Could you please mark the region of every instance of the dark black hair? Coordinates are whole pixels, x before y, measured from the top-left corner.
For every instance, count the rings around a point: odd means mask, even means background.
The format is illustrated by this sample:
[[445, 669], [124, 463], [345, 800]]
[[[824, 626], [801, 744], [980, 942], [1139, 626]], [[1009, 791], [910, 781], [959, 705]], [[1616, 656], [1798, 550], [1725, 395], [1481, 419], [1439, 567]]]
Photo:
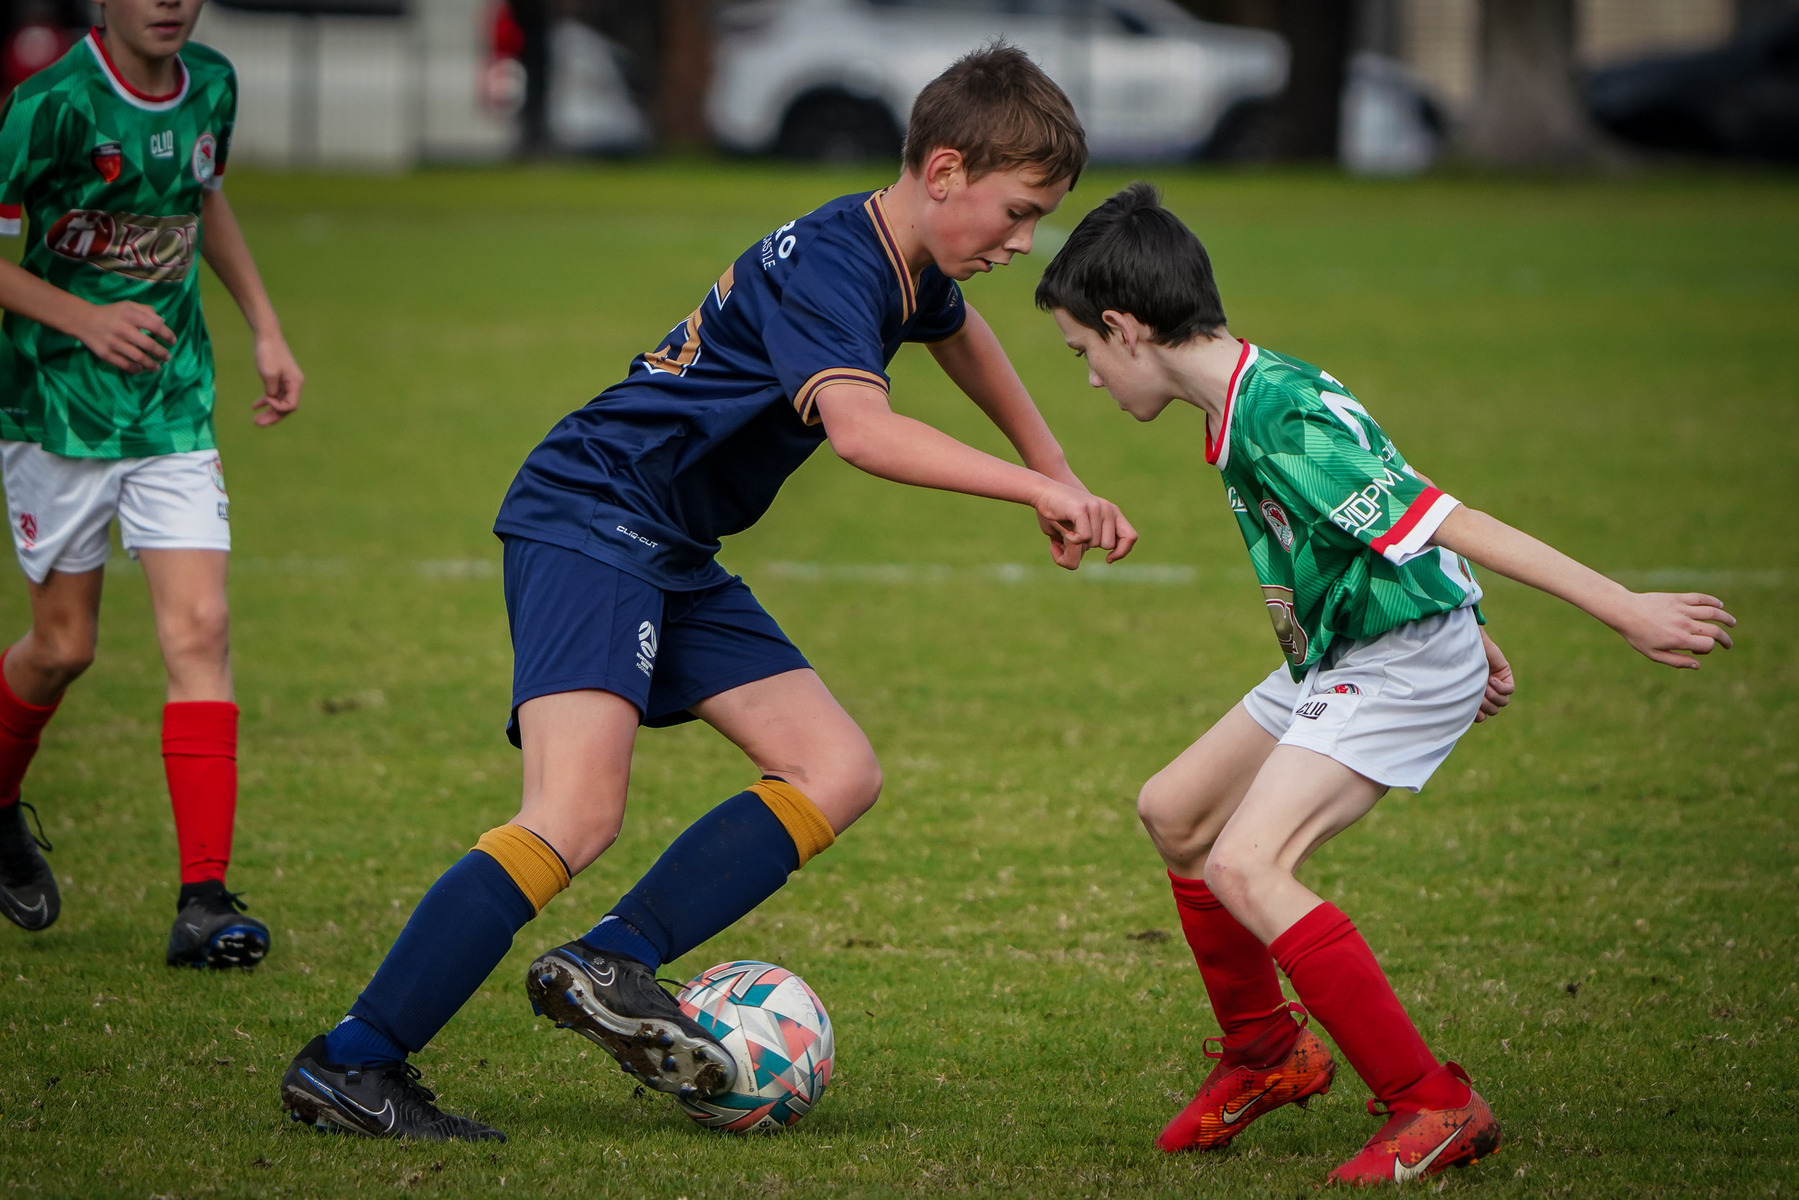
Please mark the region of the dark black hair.
[[1195, 234], [1162, 204], [1157, 187], [1139, 180], [1117, 193], [1086, 215], [1045, 270], [1034, 296], [1041, 310], [1064, 309], [1078, 323], [1110, 337], [1101, 315], [1107, 309], [1130, 314], [1154, 330], [1152, 341], [1165, 345], [1178, 345], [1199, 336], [1212, 336], [1227, 323], [1207, 252]]

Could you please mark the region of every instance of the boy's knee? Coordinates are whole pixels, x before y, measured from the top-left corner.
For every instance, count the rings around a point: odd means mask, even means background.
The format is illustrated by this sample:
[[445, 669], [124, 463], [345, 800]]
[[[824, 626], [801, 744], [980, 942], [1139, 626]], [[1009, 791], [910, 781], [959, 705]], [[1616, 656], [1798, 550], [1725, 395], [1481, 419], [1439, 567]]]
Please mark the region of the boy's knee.
[[186, 606], [179, 612], [167, 615], [162, 623], [165, 648], [173, 655], [185, 657], [221, 657], [226, 653], [229, 637], [229, 611], [225, 600], [221, 597]]
[[1145, 783], [1140, 790], [1137, 801], [1137, 815], [1155, 845], [1166, 854], [1179, 852], [1185, 858], [1206, 842], [1209, 812], [1192, 796], [1173, 786], [1159, 774]]
[[815, 787], [819, 794], [810, 798], [830, 817], [834, 827], [839, 831], [868, 811], [878, 800], [884, 781], [882, 768], [871, 747], [864, 741], [860, 746], [851, 748], [840, 754], [828, 770], [818, 772]]
[[1216, 896], [1229, 907], [1239, 907], [1256, 893], [1260, 885], [1283, 870], [1278, 863], [1252, 846], [1240, 844], [1240, 839], [1229, 838], [1228, 833], [1214, 844], [1206, 858], [1203, 874], [1206, 883]]

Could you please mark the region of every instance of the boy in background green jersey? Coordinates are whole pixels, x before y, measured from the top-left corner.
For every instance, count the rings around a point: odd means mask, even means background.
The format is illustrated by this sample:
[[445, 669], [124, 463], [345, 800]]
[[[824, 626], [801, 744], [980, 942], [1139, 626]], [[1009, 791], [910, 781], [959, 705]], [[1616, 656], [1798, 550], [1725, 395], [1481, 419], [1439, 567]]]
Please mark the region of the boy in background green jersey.
[[0, 306], [7, 314], [0, 344], [0, 458], [15, 549], [29, 582], [33, 627], [0, 657], [0, 913], [27, 930], [44, 930], [60, 912], [56, 882], [25, 823], [18, 793], [41, 733], [69, 684], [93, 661], [109, 525], [117, 518], [123, 543], [145, 570], [168, 678], [162, 745], [179, 846], [181, 887], [166, 959], [171, 965], [254, 966], [269, 950], [269, 932], [224, 885], [235, 816], [237, 725], [227, 641], [228, 500], [213, 432], [214, 368], [199, 295], [198, 259], [204, 256], [235, 299], [252, 328], [264, 393], [254, 406], [256, 425], [273, 425], [297, 407], [303, 381], [221, 187], [236, 110], [236, 76], [222, 55], [187, 42], [203, 0], [100, 0], [106, 23], [13, 92], [0, 115], [0, 235], [30, 231], [20, 267], [0, 259]]
[[[1223, 1034], [1216, 1067], [1157, 1141], [1167, 1151], [1222, 1147], [1259, 1115], [1329, 1090], [1337, 1063], [1303, 1018], [1316, 1017], [1375, 1095], [1369, 1110], [1389, 1117], [1363, 1150], [1331, 1174], [1334, 1181], [1360, 1184], [1415, 1179], [1474, 1162], [1498, 1148], [1500, 1127], [1459, 1066], [1432, 1056], [1351, 920], [1296, 880], [1294, 870], [1321, 845], [1365, 815], [1391, 786], [1418, 790], [1470, 725], [1506, 705], [1514, 685], [1504, 657], [1482, 630], [1472, 562], [1565, 599], [1609, 625], [1652, 661], [1692, 669], [1715, 646], [1729, 647], [1732, 618], [1710, 595], [1635, 594], [1494, 518], [1461, 505], [1412, 468], [1364, 407], [1329, 373], [1230, 336], [1206, 251], [1146, 184], [1134, 184], [1088, 215], [1046, 270], [1036, 295], [1089, 373], [1131, 416], [1146, 422], [1180, 399], [1206, 414], [1205, 459], [1222, 472], [1227, 500], [1246, 542], [1286, 662], [1141, 790], [1139, 814], [1166, 863], [1183, 927]], [[1283, 1000], [1277, 963], [1302, 1003]]]

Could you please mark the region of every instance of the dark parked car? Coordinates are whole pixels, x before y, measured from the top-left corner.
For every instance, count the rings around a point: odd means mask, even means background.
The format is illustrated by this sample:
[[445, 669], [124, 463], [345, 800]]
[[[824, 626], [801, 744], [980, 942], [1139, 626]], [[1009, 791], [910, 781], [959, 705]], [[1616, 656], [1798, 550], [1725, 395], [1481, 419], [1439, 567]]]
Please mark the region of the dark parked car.
[[1614, 135], [1641, 146], [1663, 150], [1750, 159], [1799, 162], [1799, 12], [1791, 12], [1747, 29], [1719, 48], [1700, 53], [1642, 61], [1596, 71], [1589, 80], [1586, 99], [1594, 118]]

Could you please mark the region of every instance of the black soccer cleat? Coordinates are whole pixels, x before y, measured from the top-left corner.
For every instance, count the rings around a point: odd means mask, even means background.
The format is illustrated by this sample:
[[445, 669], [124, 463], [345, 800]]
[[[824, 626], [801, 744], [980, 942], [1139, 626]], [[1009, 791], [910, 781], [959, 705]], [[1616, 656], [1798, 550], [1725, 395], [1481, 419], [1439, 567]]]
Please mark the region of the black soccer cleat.
[[247, 908], [237, 894], [227, 891], [221, 883], [215, 883], [190, 896], [182, 906], [171, 930], [166, 957], [167, 965], [221, 968], [239, 967], [253, 968], [266, 956], [271, 944], [269, 929], [262, 921], [244, 915]]
[[690, 1100], [706, 1099], [730, 1090], [737, 1079], [735, 1061], [719, 1040], [682, 1012], [675, 999], [658, 984], [651, 968], [629, 957], [604, 953], [576, 940], [538, 957], [527, 970], [527, 990], [535, 1012], [550, 1017], [559, 1028], [569, 1028], [599, 1045], [621, 1065], [622, 1070], [646, 1087]]
[[42, 835], [41, 819], [37, 820], [37, 833], [33, 833], [26, 824], [24, 810], [29, 809], [36, 820], [37, 814], [33, 806], [21, 801], [0, 809], [0, 910], [10, 921], [29, 931], [41, 931], [54, 923], [60, 912], [60, 896], [52, 871], [40, 851], [52, 849], [52, 843]]
[[292, 1121], [306, 1123], [321, 1132], [345, 1132], [369, 1137], [438, 1141], [461, 1140], [506, 1141], [504, 1134], [475, 1120], [442, 1112], [435, 1104], [435, 1095], [419, 1082], [420, 1071], [407, 1061], [368, 1068], [333, 1064], [326, 1061], [326, 1036], [318, 1035], [296, 1056], [281, 1080], [282, 1102]]

